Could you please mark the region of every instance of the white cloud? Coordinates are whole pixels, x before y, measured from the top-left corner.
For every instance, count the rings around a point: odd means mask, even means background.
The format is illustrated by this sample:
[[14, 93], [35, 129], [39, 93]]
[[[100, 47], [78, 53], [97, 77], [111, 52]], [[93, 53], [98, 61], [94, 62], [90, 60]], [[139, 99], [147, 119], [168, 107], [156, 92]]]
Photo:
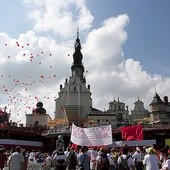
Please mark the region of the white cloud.
[[24, 0], [25, 4], [30, 5], [32, 5], [32, 10], [29, 15], [29, 17], [35, 21], [34, 29], [37, 31], [43, 31], [47, 32], [48, 31], [52, 31], [62, 37], [67, 39], [73, 36], [72, 34], [75, 29], [76, 26], [80, 26], [81, 30], [86, 30], [91, 27], [91, 24], [93, 20], [93, 17], [90, 12], [87, 8], [85, 4], [85, 1], [69, 0], [65, 1], [61, 0], [49, 0], [51, 1], [45, 0], [39, 4], [39, 1], [35, 0], [30, 1], [26, 0]]
[[116, 17], [111, 18], [105, 21], [104, 22], [102, 27], [97, 29], [98, 30], [92, 30], [89, 34], [87, 38], [86, 44], [83, 47], [85, 55], [87, 55], [87, 60], [90, 60], [92, 64], [95, 63], [96, 67], [103, 70], [104, 69], [103, 65], [107, 65], [107, 69], [110, 69], [110, 71], [119, 67], [119, 65], [122, 65], [123, 61], [123, 57], [122, 53], [123, 51], [121, 45], [126, 42], [125, 41], [127, 38], [127, 34], [124, 29], [124, 28], [127, 24], [129, 21], [129, 17], [125, 14], [126, 15], [121, 15], [116, 18]]

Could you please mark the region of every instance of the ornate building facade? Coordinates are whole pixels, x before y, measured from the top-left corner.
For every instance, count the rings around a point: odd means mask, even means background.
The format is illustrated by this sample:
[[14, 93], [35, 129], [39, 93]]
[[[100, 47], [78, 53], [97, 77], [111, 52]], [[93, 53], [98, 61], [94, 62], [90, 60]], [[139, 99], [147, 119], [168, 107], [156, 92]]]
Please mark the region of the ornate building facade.
[[139, 99], [133, 104], [135, 105], [133, 110], [131, 110], [131, 114], [130, 117], [131, 121], [133, 121], [137, 119], [149, 118], [149, 112], [146, 108], [145, 110], [144, 103], [140, 100]]
[[168, 101], [168, 97], [166, 96], [164, 96], [164, 101], [162, 101], [160, 97], [156, 92], [155, 95], [150, 105], [149, 104], [150, 110], [150, 118], [151, 122], [153, 122], [163, 124], [170, 124], [170, 103]]
[[72, 74], [69, 79], [68, 81], [66, 78], [64, 86], [60, 85], [60, 90], [58, 94], [59, 97], [55, 100], [55, 118], [57, 119], [61, 119], [65, 117], [67, 117], [69, 124], [74, 123], [78, 125], [79, 125], [83, 124], [89, 120], [87, 118], [89, 113], [93, 110], [92, 105], [92, 101], [90, 89], [90, 85], [86, 86], [86, 79], [84, 75], [84, 67], [82, 62], [83, 56], [81, 52], [81, 45], [79, 37], [79, 32], [77, 32], [77, 37], [74, 48], [75, 48], [75, 51], [73, 55], [73, 64], [71, 68]]
[[93, 113], [88, 115], [89, 120], [91, 120], [92, 121], [94, 125], [102, 125], [111, 124], [113, 128], [116, 127], [118, 127], [124, 125], [128, 125], [130, 124], [129, 119], [129, 113], [127, 105], [125, 108], [125, 103], [119, 101], [119, 97], [117, 101], [115, 99], [109, 103], [109, 109], [103, 112], [99, 111], [95, 113], [93, 111]]

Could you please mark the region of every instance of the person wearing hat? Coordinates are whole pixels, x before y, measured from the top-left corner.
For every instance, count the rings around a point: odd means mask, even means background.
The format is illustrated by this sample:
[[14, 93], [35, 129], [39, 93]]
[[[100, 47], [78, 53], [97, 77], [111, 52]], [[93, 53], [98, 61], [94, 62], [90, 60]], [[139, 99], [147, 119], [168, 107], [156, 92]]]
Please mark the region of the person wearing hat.
[[167, 148], [164, 148], [160, 150], [160, 154], [163, 159], [162, 168], [161, 170], [170, 170], [170, 159], [168, 157], [168, 152]]
[[21, 170], [21, 163], [24, 162], [24, 157], [21, 153], [21, 147], [20, 146], [16, 146], [15, 150], [16, 151], [12, 153], [9, 157], [9, 170]]
[[146, 150], [147, 153], [144, 157], [143, 163], [146, 168], [146, 170], [159, 170], [159, 166], [160, 162], [157, 156], [154, 154], [153, 147], [150, 147], [146, 149]]

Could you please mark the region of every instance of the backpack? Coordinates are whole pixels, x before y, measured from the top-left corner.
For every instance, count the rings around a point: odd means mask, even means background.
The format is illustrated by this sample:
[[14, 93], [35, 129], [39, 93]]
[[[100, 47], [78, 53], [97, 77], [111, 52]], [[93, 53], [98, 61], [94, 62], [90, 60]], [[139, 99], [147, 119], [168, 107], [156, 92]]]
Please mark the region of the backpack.
[[[64, 154], [63, 150], [62, 152], [59, 152], [61, 151], [57, 152], [57, 157], [58, 159], [56, 161], [57, 165], [64, 165], [65, 163]], [[61, 156], [61, 157], [60, 158], [60, 156]]]
[[101, 158], [99, 164], [99, 169], [102, 170], [109, 170], [110, 168], [110, 163], [108, 158], [107, 155], [101, 155]]
[[120, 170], [130, 170], [129, 166], [128, 165], [128, 160], [130, 156], [127, 156], [124, 160], [122, 156], [120, 156], [121, 162], [118, 166]]
[[77, 157], [74, 151], [70, 151], [69, 155], [68, 153], [67, 162], [68, 168], [76, 167], [77, 163]]

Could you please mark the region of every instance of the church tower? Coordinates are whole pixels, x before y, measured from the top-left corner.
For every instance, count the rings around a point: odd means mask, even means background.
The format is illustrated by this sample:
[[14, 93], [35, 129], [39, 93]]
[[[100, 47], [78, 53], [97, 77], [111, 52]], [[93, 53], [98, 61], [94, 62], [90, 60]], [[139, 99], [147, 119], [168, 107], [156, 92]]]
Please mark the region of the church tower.
[[81, 52], [81, 43], [79, 37], [79, 32], [77, 29], [77, 36], [76, 41], [74, 46], [75, 50], [73, 56], [73, 63], [71, 67], [72, 74], [69, 78], [69, 81], [67, 78], [65, 81], [64, 86], [60, 85], [60, 90], [58, 94], [59, 97], [55, 100], [55, 119], [62, 119], [67, 118], [69, 124], [74, 123], [78, 125], [82, 125], [83, 124], [87, 121], [87, 117], [90, 112], [91, 112], [92, 106], [92, 102], [90, 89], [90, 85], [89, 84], [86, 88], [86, 80], [84, 74], [84, 70], [83, 61], [82, 63], [83, 56]]
[[81, 52], [81, 45], [79, 37], [79, 33], [77, 30], [77, 38], [75, 44], [75, 51], [73, 55], [73, 60], [74, 60], [73, 64], [71, 68], [72, 72], [72, 76], [76, 77], [80, 77], [79, 78], [82, 82], [86, 80], [85, 79], [83, 76], [84, 71], [84, 67], [82, 63], [83, 56]]
[[158, 121], [159, 121], [164, 124], [168, 124], [166, 123], [169, 122], [169, 121], [167, 118], [166, 104], [162, 101], [160, 97], [157, 93], [156, 91], [154, 98], [153, 99], [153, 100], [149, 106], [150, 108], [150, 116], [151, 122]]

